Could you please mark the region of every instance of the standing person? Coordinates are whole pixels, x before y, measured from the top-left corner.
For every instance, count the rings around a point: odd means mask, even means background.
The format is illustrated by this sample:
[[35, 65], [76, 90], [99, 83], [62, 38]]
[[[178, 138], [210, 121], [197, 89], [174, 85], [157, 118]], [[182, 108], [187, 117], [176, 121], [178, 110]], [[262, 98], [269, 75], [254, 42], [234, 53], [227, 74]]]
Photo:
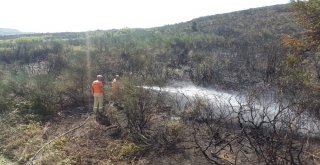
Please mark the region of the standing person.
[[115, 78], [113, 79], [111, 88], [112, 90], [112, 97], [113, 101], [117, 101], [118, 96], [117, 98], [119, 91], [119, 75], [115, 75]]
[[98, 112], [97, 111], [97, 108], [100, 112], [103, 108], [103, 85], [102, 81], [103, 77], [102, 75], [97, 75], [97, 80], [93, 81], [91, 88], [93, 97], [94, 97], [94, 101], [93, 108], [94, 113]]

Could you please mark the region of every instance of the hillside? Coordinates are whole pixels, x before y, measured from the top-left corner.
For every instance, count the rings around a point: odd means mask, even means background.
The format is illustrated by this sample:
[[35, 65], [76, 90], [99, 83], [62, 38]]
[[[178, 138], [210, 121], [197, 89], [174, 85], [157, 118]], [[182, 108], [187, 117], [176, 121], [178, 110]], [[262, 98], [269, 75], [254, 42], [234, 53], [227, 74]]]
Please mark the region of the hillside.
[[[197, 70], [201, 64], [210, 66], [204, 72], [210, 72], [211, 77], [202, 72], [202, 74], [191, 72], [191, 78], [195, 81], [201, 84], [220, 84], [223, 86], [233, 87], [251, 85], [261, 82], [267, 82], [271, 81], [275, 75], [277, 64], [286, 51], [281, 45], [281, 38], [285, 35], [298, 35], [302, 31], [294, 22], [289, 8], [283, 4], [278, 6], [268, 7], [212, 16], [205, 17], [193, 20], [189, 22], [172, 26], [161, 28], [165, 33], [183, 35], [195, 35], [189, 44], [181, 40], [181, 44], [186, 48], [181, 48], [187, 55], [180, 55], [184, 60], [186, 65], [194, 67], [192, 70]], [[203, 39], [197, 39], [198, 35], [202, 35]]]
[[[285, 46], [284, 38], [301, 47], [300, 43], [287, 36], [301, 37], [304, 30], [296, 24], [291, 7], [285, 4], [198, 18], [184, 23], [146, 29], [117, 29], [105, 31], [92, 31], [80, 33], [57, 33], [10, 35], [0, 36], [0, 130], [0, 161], [24, 164], [31, 161], [36, 164], [317, 164], [319, 156], [319, 131], [316, 127], [320, 116], [317, 110], [317, 89], [310, 85], [317, 86], [312, 75], [305, 73], [314, 69], [308, 62], [302, 60], [302, 56], [293, 56], [296, 49]], [[165, 86], [173, 81], [187, 81], [203, 87], [213, 87], [219, 90], [233, 91], [240, 94], [238, 100], [234, 101], [236, 105], [230, 103], [231, 98], [224, 103], [197, 96], [192, 98], [154, 91], [141, 86]], [[104, 112], [92, 114], [92, 95], [89, 86], [99, 73], [103, 75], [105, 84], [105, 103]], [[112, 91], [111, 82], [116, 74], [120, 75], [120, 86], [117, 92]], [[306, 124], [314, 122], [315, 128], [306, 128]], [[299, 59], [306, 68], [300, 68], [298, 64]], [[311, 111], [305, 105], [313, 106]]]
[[0, 28], [0, 35], [12, 35], [21, 34], [23, 33], [15, 29], [4, 28]]
[[[71, 46], [84, 46], [87, 38], [91, 39], [91, 42], [95, 52], [105, 54], [105, 61], [111, 54], [117, 61], [117, 68], [124, 69], [111, 72], [118, 73], [130, 72], [139, 74], [153, 69], [147, 67], [155, 65], [165, 72], [167, 79], [190, 79], [197, 84], [208, 85], [218, 85], [224, 88], [235, 89], [256, 84], [262, 82], [272, 82], [276, 74], [276, 68], [285, 51], [280, 42], [282, 36], [287, 34], [292, 35], [299, 34], [299, 29], [290, 16], [290, 9], [284, 5], [255, 9], [219, 15], [205, 17], [193, 20], [189, 22], [157, 28], [145, 29], [127, 29], [104, 31], [89, 32], [89, 36], [85, 37], [85, 33], [68, 33], [37, 35], [42, 40], [50, 41], [53, 40], [57, 41], [65, 47]], [[15, 49], [9, 57], [16, 61], [13, 57], [18, 56]], [[150, 65], [143, 61], [139, 58], [152, 59], [156, 61], [149, 61]], [[3, 61], [11, 61], [2, 54], [0, 58]], [[112, 70], [112, 68], [101, 68], [102, 66], [98, 69], [104, 71]], [[126, 66], [121, 61], [126, 61], [130, 66]], [[10, 39], [2, 42], [9, 42], [11, 38], [7, 38]], [[2, 43], [3, 47], [9, 46]], [[46, 55], [42, 54], [44, 59]]]

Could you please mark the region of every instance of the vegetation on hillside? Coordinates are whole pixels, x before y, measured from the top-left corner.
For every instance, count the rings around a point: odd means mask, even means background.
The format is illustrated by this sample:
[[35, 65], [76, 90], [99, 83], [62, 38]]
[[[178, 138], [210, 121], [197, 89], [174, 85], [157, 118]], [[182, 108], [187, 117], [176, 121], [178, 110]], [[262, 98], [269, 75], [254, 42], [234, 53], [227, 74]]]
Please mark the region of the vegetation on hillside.
[[320, 118], [320, 108], [319, 96], [320, 65], [319, 56], [320, 34], [319, 27], [320, 15], [319, 17], [320, 6], [319, 2], [314, 0], [307, 1], [309, 2], [297, 1], [292, 3], [295, 10], [294, 16], [304, 30], [303, 30], [299, 36], [292, 35], [284, 36], [282, 39], [282, 43], [290, 50], [283, 57], [281, 68], [281, 72], [278, 78], [278, 85], [283, 88], [283, 92], [291, 96], [292, 100], [301, 106], [301, 110], [310, 112], [317, 117]]
[[[315, 0], [292, 2], [292, 8], [286, 5], [282, 5], [248, 10], [200, 18], [184, 23], [149, 29], [124, 29], [104, 31], [93, 31], [81, 33], [57, 33], [14, 35], [0, 36], [0, 144], [0, 156], [23, 165], [29, 161], [38, 164], [158, 164], [207, 164], [315, 164], [319, 163], [319, 130], [308, 128], [307, 123], [313, 123], [318, 127], [319, 113], [319, 20], [319, 2]], [[239, 91], [243, 97], [239, 99], [237, 105], [218, 102], [209, 102], [206, 97], [187, 98], [183, 107], [178, 97], [141, 88], [145, 85], [154, 85], [163, 86], [171, 80], [191, 81], [199, 85]], [[103, 74], [107, 88], [105, 111], [97, 116], [90, 114], [92, 99], [89, 86], [97, 74]], [[115, 74], [121, 74], [121, 89], [116, 99], [110, 95], [110, 82]]]

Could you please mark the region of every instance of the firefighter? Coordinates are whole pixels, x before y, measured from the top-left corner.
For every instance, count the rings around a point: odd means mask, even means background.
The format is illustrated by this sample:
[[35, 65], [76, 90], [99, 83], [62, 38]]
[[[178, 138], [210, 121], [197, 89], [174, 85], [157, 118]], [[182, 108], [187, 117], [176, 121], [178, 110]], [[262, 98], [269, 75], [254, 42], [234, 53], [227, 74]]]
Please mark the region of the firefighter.
[[119, 75], [115, 75], [114, 79], [112, 81], [111, 92], [112, 90], [112, 100], [115, 102], [117, 102], [119, 98], [118, 99], [119, 91], [119, 87], [120, 89], [119, 84], [120, 86], [119, 82], [120, 84], [119, 79]]
[[93, 81], [92, 84], [91, 88], [92, 94], [94, 98], [93, 111], [95, 113], [97, 113], [97, 109], [98, 110], [101, 112], [103, 108], [103, 81], [102, 83], [103, 76], [101, 75], [97, 75], [97, 80]]

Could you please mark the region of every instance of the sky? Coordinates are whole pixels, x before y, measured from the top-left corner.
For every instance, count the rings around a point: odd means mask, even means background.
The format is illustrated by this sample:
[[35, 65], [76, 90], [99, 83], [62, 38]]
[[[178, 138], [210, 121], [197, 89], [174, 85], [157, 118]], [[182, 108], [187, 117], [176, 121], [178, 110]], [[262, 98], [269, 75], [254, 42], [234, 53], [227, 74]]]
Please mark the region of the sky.
[[127, 28], [145, 28], [156, 27], [189, 21], [196, 18], [212, 15], [242, 10], [259, 7], [268, 6], [279, 4], [285, 4], [290, 2], [290, 0], [0, 0], [1, 9], [0, 10], [0, 28], [13, 28], [25, 32], [76, 32], [94, 30], [103, 30]]

